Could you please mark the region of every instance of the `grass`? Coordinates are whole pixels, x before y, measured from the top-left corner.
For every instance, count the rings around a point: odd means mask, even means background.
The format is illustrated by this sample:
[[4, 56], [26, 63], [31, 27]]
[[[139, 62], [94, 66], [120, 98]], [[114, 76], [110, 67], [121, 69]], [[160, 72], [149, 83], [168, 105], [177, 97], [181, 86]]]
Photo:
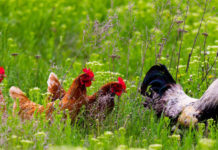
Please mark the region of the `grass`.
[[[142, 103], [145, 99], [137, 92], [147, 70], [156, 63], [163, 63], [169, 68], [173, 76], [183, 87], [187, 94], [198, 98], [202, 95], [209, 85], [217, 76], [217, 62], [218, 42], [217, 37], [218, 33], [217, 1], [203, 0], [194, 1], [164, 0], [125, 0], [121, 1], [107, 0], [81, 1], [69, 0], [0, 0], [0, 66], [5, 66], [7, 77], [1, 85], [3, 93], [7, 103], [8, 117], [1, 120], [0, 127], [0, 148], [5, 149], [74, 149], [86, 149], [121, 149], [140, 148], [151, 149], [153, 144], [161, 144], [153, 146], [154, 149], [175, 149], [209, 149], [218, 147], [218, 140], [217, 123], [210, 119], [205, 130], [205, 123], [200, 123], [197, 129], [179, 129], [174, 132], [171, 131], [172, 126], [168, 117], [157, 118], [152, 110], [144, 110]], [[116, 105], [113, 113], [109, 115], [105, 121], [101, 122], [96, 121], [91, 125], [85, 122], [81, 112], [80, 118], [74, 126], [70, 125], [69, 120], [65, 123], [61, 122], [61, 114], [57, 114], [53, 124], [50, 124], [42, 118], [22, 123], [18, 117], [12, 117], [12, 109], [13, 101], [8, 94], [9, 88], [14, 85], [23, 89], [33, 101], [41, 104], [45, 103], [48, 76], [51, 71], [55, 72], [62, 81], [66, 90], [85, 65], [94, 71], [96, 80], [88, 90], [88, 94], [91, 94], [108, 81], [116, 80], [118, 76], [122, 76], [127, 82], [127, 94], [123, 94], [120, 98], [115, 100]]]

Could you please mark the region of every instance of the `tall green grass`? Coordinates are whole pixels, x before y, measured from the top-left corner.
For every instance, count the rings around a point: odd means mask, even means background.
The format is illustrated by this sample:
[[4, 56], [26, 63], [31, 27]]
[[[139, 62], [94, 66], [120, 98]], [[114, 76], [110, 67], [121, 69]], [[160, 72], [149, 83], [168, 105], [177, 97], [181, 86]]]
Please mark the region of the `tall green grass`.
[[[152, 144], [161, 144], [155, 148], [172, 149], [210, 149], [218, 146], [218, 139], [217, 124], [209, 119], [206, 130], [203, 124], [199, 124], [198, 129], [178, 129], [173, 132], [169, 118], [164, 117], [158, 118], [152, 110], [144, 110], [142, 103], [145, 99], [137, 92], [147, 70], [156, 63], [164, 63], [169, 69], [173, 76], [183, 87], [186, 93], [197, 98], [201, 96], [208, 86], [217, 76], [218, 67], [216, 58], [218, 49], [217, 33], [218, 33], [217, 1], [203, 0], [194, 1], [164, 0], [125, 0], [121, 1], [107, 0], [83, 0], [79, 1], [73, 0], [0, 0], [0, 66], [5, 66], [7, 77], [1, 85], [3, 93], [7, 103], [8, 118], [2, 117], [0, 125], [0, 148], [5, 149], [69, 149], [73, 147], [92, 149], [118, 149], [139, 148], [152, 149]], [[117, 80], [118, 75], [126, 79], [128, 93], [115, 100], [116, 105], [113, 113], [109, 115], [105, 121], [101, 122], [97, 120], [91, 124], [84, 119], [82, 113], [74, 126], [70, 125], [69, 120], [61, 123], [61, 114], [57, 114], [52, 124], [42, 119], [37, 118], [31, 121], [21, 122], [18, 117], [12, 117], [12, 109], [13, 101], [8, 94], [9, 88], [13, 85], [20, 87], [33, 101], [41, 104], [45, 103], [48, 76], [51, 71], [56, 73], [63, 82], [63, 86], [66, 90], [85, 65], [94, 71], [96, 80], [88, 90], [89, 95], [95, 92], [100, 87], [107, 82]], [[192, 51], [188, 71], [186, 71], [189, 55]]]

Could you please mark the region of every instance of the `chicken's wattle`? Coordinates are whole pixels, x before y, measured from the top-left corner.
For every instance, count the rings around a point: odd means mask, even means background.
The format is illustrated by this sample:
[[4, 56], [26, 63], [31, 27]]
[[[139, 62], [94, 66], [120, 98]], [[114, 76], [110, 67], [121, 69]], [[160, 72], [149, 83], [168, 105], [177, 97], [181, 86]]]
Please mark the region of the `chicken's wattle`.
[[87, 81], [86, 83], [85, 81], [85, 86], [88, 87], [90, 87], [92, 83], [91, 81]]

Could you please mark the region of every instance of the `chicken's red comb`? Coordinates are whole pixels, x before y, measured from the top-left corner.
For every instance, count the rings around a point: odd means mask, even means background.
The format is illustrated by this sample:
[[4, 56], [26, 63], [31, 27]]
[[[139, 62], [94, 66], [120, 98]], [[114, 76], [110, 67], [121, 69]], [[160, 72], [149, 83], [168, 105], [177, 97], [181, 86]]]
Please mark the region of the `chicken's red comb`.
[[0, 74], [5, 74], [5, 71], [3, 67], [0, 67]]
[[94, 74], [91, 69], [84, 68], [83, 71], [85, 73], [91, 77], [94, 77]]
[[122, 86], [123, 90], [126, 90], [126, 86], [124, 80], [120, 77], [118, 77], [118, 81]]

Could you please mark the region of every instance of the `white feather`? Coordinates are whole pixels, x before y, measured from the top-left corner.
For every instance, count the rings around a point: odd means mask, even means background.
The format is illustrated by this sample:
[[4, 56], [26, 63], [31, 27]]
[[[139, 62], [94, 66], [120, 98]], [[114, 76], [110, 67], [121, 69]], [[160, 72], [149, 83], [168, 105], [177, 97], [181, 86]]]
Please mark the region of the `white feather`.
[[209, 87], [200, 99], [200, 103], [198, 103], [198, 107], [200, 108], [209, 107], [217, 107], [218, 105], [218, 79], [216, 79]]
[[171, 88], [166, 91], [162, 98], [163, 99], [167, 99], [167, 102], [164, 111], [165, 115], [173, 118], [177, 118], [179, 114], [180, 114], [185, 107], [192, 103], [197, 101], [199, 99], [192, 98], [187, 95], [186, 94], [183, 90], [181, 86], [177, 84], [176, 84], [171, 87]]
[[51, 72], [48, 79], [47, 83], [48, 87], [48, 92], [50, 92], [49, 89], [55, 85], [59, 86], [58, 85], [57, 82], [56, 82], [53, 80], [54, 78], [58, 80], [57, 75], [55, 73]]
[[25, 95], [20, 89], [14, 86], [12, 86], [9, 91], [10, 96], [14, 99], [18, 98], [17, 97], [17, 95]]

